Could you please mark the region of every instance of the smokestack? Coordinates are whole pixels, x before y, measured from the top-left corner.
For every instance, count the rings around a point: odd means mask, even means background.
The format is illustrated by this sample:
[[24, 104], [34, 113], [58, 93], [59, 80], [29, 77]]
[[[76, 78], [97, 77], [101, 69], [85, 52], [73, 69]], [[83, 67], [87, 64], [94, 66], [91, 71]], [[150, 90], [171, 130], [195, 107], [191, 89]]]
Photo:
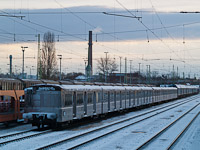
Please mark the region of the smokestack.
[[89, 37], [88, 50], [88, 72], [90, 76], [93, 74], [93, 70], [92, 61], [92, 31], [89, 31]]
[[10, 60], [10, 77], [12, 77], [12, 55], [9, 56]]

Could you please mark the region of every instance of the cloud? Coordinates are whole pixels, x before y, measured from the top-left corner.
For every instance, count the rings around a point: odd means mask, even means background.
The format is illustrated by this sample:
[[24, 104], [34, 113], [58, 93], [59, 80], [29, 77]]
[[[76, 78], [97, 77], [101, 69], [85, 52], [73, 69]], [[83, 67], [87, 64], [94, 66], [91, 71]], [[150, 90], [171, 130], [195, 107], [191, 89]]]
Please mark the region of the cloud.
[[[125, 11], [121, 9], [116, 8], [115, 10], [112, 8], [96, 6], [83, 6], [79, 7], [74, 7], [66, 8], [73, 12], [86, 12], [84, 13], [71, 13], [64, 9], [52, 9], [28, 10], [15, 10], [16, 15], [20, 13], [25, 16], [25, 21], [16, 18], [0, 17], [0, 24], [1, 27], [0, 32], [0, 43], [12, 43], [15, 38], [17, 42], [25, 42], [29, 40], [37, 40], [35, 35], [39, 33], [42, 37], [45, 32], [51, 30], [56, 36], [61, 41], [72, 41], [74, 40], [87, 41], [88, 35], [88, 31], [93, 30], [94, 34], [98, 33], [98, 41], [107, 41], [120, 40], [147, 40], [147, 35], [146, 28], [136, 19], [131, 18], [121, 17], [106, 15], [100, 12], [109, 12], [126, 15], [131, 15]], [[188, 14], [166, 13], [160, 13], [158, 14], [162, 22], [165, 27], [172, 26], [179, 24], [180, 26], [173, 27], [167, 28], [168, 34], [164, 29], [155, 13], [148, 11], [142, 12], [133, 12], [142, 17], [142, 21], [147, 27], [151, 29], [157, 29], [152, 31], [159, 37], [163, 39], [172, 37], [176, 39], [183, 39], [183, 35], [185, 35], [185, 39], [194, 39], [199, 37], [200, 33], [199, 24], [193, 25], [184, 26], [184, 34], [183, 31], [183, 27], [181, 24], [199, 21], [196, 14]], [[148, 36], [150, 41], [156, 39], [157, 39], [155, 35], [148, 31]], [[3, 10], [6, 12], [13, 13], [13, 10]], [[95, 12], [93, 13], [86, 13], [88, 12]]]
[[97, 28], [93, 29], [93, 33], [95, 34], [100, 33], [104, 30], [100, 27], [95, 27]]

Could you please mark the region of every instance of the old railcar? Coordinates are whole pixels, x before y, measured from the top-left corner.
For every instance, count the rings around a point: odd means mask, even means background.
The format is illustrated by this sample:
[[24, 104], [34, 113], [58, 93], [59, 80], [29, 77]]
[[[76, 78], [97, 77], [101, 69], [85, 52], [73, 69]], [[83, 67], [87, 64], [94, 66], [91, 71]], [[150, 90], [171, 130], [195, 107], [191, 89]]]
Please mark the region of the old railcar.
[[143, 106], [152, 104], [172, 99], [177, 98], [177, 88], [142, 87], [120, 86], [108, 86], [86, 85], [60, 85], [44, 84], [36, 85], [26, 89], [25, 91], [26, 107], [25, 109], [26, 113], [22, 116], [26, 119], [29, 119], [32, 123], [33, 126], [49, 125], [56, 126], [56, 124], [60, 124], [72, 121], [75, 119], [81, 119], [85, 117], [90, 117], [95, 116], [101, 114], [106, 114], [111, 112], [125, 110], [130, 108]]

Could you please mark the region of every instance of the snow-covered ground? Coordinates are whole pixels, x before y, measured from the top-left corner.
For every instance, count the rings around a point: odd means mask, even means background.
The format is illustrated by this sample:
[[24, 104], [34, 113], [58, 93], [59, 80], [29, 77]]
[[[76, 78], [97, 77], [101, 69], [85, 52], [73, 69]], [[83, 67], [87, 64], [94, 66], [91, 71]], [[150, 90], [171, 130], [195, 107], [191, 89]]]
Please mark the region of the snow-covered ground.
[[173, 148], [175, 150], [199, 150], [200, 148], [200, 114], [194, 121], [188, 129]]
[[[188, 104], [185, 104], [161, 114], [137, 124], [128, 127], [100, 139], [90, 143], [79, 149], [96, 149], [94, 150], [101, 149], [134, 149], [153, 135], [165, 126], [177, 118], [198, 102], [200, 102], [200, 95], [198, 95], [198, 98]], [[6, 145], [2, 146], [0, 149], [6, 149], [6, 150], [19, 148], [22, 149], [35, 149], [45, 145], [50, 144], [68, 137], [100, 127], [116, 121], [130, 117], [134, 115], [138, 115], [149, 111], [152, 109], [169, 105], [181, 100], [176, 101], [152, 107], [134, 112], [132, 112], [122, 115], [101, 121], [97, 123], [92, 123], [78, 127], [75, 129], [69, 129], [61, 131], [55, 131], [39, 136], [16, 142]], [[116, 128], [121, 125], [116, 125], [109, 128], [102, 130], [97, 133], [92, 134], [81, 139], [74, 141], [73, 140], [52, 149], [65, 149], [69, 146], [81, 141], [86, 140], [90, 138], [95, 135], [103, 134], [108, 131]], [[0, 125], [0, 136], [14, 133], [26, 130], [33, 129], [30, 124], [25, 125], [13, 127], [6, 129]], [[198, 146], [198, 137], [200, 137], [200, 134], [194, 134], [196, 138], [196, 142]], [[137, 118], [137, 119], [126, 122], [127, 124], [137, 120], [141, 118]], [[200, 133], [200, 127], [197, 132]], [[11, 140], [11, 138], [7, 138], [6, 140]], [[197, 118], [195, 122], [198, 121]], [[157, 149], [162, 149], [161, 147]], [[196, 125], [199, 123], [197, 122]], [[199, 121], [200, 123], [200, 117]], [[187, 141], [182, 141], [185, 142]]]
[[2, 122], [0, 125], [0, 137], [3, 136], [12, 134], [17, 133], [24, 131], [30, 130], [32, 129], [36, 129], [34, 126], [33, 128], [31, 124], [27, 124], [19, 123], [21, 124], [17, 123], [12, 123], [8, 126], [10, 127], [5, 127], [5, 126]]

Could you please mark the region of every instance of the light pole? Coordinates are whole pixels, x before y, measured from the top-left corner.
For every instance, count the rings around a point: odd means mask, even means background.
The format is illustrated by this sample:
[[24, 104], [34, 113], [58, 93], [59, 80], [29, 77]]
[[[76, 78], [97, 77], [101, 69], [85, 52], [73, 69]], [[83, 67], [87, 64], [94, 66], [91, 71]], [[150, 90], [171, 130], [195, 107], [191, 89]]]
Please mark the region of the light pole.
[[120, 84], [121, 82], [121, 61], [122, 57], [118, 57], [120, 58]]
[[105, 82], [107, 82], [107, 76], [108, 72], [107, 63], [107, 56], [108, 52], [104, 52], [106, 55], [106, 63], [105, 70], [106, 68], [105, 72], [106, 70], [105, 75]]
[[22, 78], [24, 78], [24, 54], [25, 48], [29, 48], [27, 47], [25, 47], [21, 46], [23, 54], [22, 58], [23, 56], [22, 63]]
[[125, 70], [124, 83], [127, 84], [127, 58], [125, 56]]
[[132, 70], [132, 61], [134, 60], [129, 60], [130, 62], [130, 85], [132, 82], [132, 74], [131, 76]]
[[141, 63], [139, 63], [139, 71], [138, 76], [139, 82], [140, 84], [140, 67]]
[[59, 80], [61, 80], [61, 63], [62, 55], [56, 55], [59, 56], [60, 62], [60, 69]]
[[149, 65], [145, 65], [147, 66], [147, 75], [146, 73], [147, 83], [149, 79], [149, 68], [148, 70]]

